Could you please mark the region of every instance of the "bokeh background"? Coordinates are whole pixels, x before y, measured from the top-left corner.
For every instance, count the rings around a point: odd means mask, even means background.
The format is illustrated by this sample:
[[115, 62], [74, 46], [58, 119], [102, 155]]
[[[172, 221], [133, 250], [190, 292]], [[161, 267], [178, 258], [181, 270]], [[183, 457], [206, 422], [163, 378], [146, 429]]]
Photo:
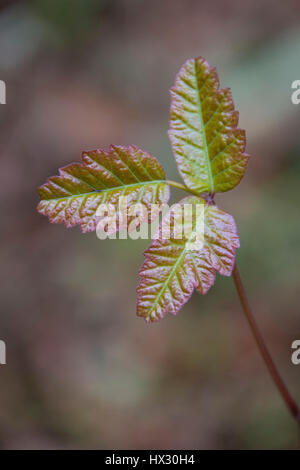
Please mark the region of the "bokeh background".
[[[298, 1], [170, 0], [39, 0], [0, 2], [0, 78], [7, 84], [7, 104], [0, 106], [1, 218], [0, 338], [7, 343], [7, 365], [0, 367], [0, 447], [4, 449], [132, 449], [136, 448], [205, 449], [291, 449], [299, 447], [299, 430], [288, 414], [262, 362], [242, 312], [231, 278], [218, 277], [215, 285], [205, 297], [195, 294], [179, 313], [150, 326], [135, 316], [137, 275], [148, 241], [99, 241], [94, 233], [82, 235], [79, 228], [67, 230], [63, 225], [52, 225], [36, 212], [38, 186], [59, 167], [80, 159], [81, 151], [116, 144], [137, 144], [159, 158], [171, 179], [179, 180], [167, 135], [169, 107], [169, 89], [181, 64], [189, 57], [202, 55], [218, 68], [222, 86], [231, 86], [241, 125], [247, 132], [247, 150], [251, 157], [246, 175], [236, 190], [217, 197], [217, 203], [236, 217], [241, 239], [238, 261], [258, 323], [281, 371], [295, 397], [300, 402], [300, 367], [291, 365], [291, 342], [300, 338], [299, 296], [299, 259], [300, 107], [291, 104], [291, 82], [300, 78], [300, 5]], [[175, 189], [173, 199], [184, 195]]]

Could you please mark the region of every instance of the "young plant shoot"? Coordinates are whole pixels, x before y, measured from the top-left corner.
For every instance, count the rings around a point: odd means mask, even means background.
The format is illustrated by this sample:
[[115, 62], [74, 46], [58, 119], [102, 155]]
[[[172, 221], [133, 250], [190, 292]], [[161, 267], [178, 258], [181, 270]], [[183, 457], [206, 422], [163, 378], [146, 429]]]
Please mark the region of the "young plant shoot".
[[[235, 259], [236, 249], [241, 247], [234, 218], [215, 205], [214, 194], [231, 190], [238, 185], [244, 175], [249, 156], [245, 153], [245, 131], [238, 128], [238, 113], [234, 108], [230, 88], [221, 89], [216, 69], [211, 67], [203, 57], [187, 60], [181, 68], [171, 89], [171, 101], [169, 137], [182, 183], [167, 180], [163, 168], [156, 158], [134, 145], [127, 147], [112, 145], [107, 152], [99, 149], [82, 153], [82, 163], [73, 163], [59, 170], [59, 175], [50, 178], [38, 190], [41, 199], [37, 210], [55, 224], [63, 222], [68, 228], [79, 224], [83, 232], [95, 231], [100, 220], [99, 209], [105, 204], [119, 212], [121, 200], [126, 197], [128, 212], [125, 224], [118, 218], [114, 231], [129, 227], [133, 217], [129, 210], [132, 205], [142, 204], [147, 209], [139, 221], [151, 223], [153, 219], [152, 205], [157, 205], [156, 218], [169, 199], [169, 186], [191, 193], [177, 204], [177, 208], [187, 205], [192, 208], [191, 217], [178, 217], [172, 208], [164, 215], [152, 242], [145, 252], [145, 261], [139, 272], [140, 280], [138, 287], [137, 314], [149, 323], [162, 319], [167, 313], [176, 314], [189, 299], [195, 289], [201, 294], [205, 294], [214, 283], [216, 273], [233, 277], [242, 306], [261, 354], [278, 389], [293, 416], [300, 423], [299, 410], [281, 378], [267, 349], [251, 312]], [[164, 237], [164, 223], [168, 219], [171, 236]], [[200, 244], [191, 243], [197, 237]], [[179, 237], [173, 235], [179, 232], [183, 235]]]

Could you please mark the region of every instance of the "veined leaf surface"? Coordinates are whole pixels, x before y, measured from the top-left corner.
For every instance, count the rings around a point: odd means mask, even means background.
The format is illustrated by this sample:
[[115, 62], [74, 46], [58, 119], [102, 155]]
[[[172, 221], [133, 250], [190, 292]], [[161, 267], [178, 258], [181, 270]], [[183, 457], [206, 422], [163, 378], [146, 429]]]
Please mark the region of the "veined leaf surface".
[[68, 228], [79, 224], [83, 232], [95, 231], [97, 224], [97, 210], [100, 204], [110, 204], [117, 206], [121, 198], [127, 197], [128, 206], [138, 203], [142, 203], [146, 206], [150, 221], [150, 204], [162, 204], [167, 202], [169, 198], [169, 188], [165, 181], [164, 170], [156, 158], [144, 151], [134, 146], [125, 147], [119, 146], [111, 146], [108, 152], [97, 150], [82, 153], [82, 163], [73, 163], [59, 170], [59, 175], [52, 177], [43, 185], [38, 190], [41, 200], [38, 206], [38, 211], [42, 214], [48, 216], [50, 221], [54, 223], [64, 222]]
[[239, 112], [235, 111], [230, 89], [220, 89], [216, 69], [211, 67], [203, 57], [187, 60], [180, 70], [176, 78], [175, 84], [171, 91], [171, 104], [169, 136], [179, 171], [187, 187], [199, 193], [212, 193], [228, 191], [236, 186], [240, 181], [245, 171], [248, 155], [244, 153], [246, 140], [245, 131], [237, 128]]
[[[191, 296], [194, 288], [201, 294], [205, 294], [214, 283], [216, 271], [225, 276], [230, 276], [235, 262], [235, 250], [240, 246], [235, 222], [232, 216], [224, 212], [214, 205], [204, 205], [203, 200], [197, 197], [191, 196], [180, 201], [180, 205], [189, 204], [195, 207], [200, 204], [204, 210], [200, 213], [200, 217], [204, 217], [204, 228], [203, 247], [198, 250], [191, 250], [189, 244], [197, 225], [197, 216], [193, 215], [192, 223], [193, 229], [189, 237], [184, 236], [180, 239], [165, 239], [162, 234], [162, 221], [158, 236], [145, 252], [146, 259], [139, 273], [141, 278], [138, 289], [137, 315], [143, 317], [149, 322], [156, 321], [164, 317], [166, 313], [176, 314]], [[181, 223], [171, 214], [170, 219], [173, 230], [176, 223]], [[186, 219], [182, 219], [184, 224]]]

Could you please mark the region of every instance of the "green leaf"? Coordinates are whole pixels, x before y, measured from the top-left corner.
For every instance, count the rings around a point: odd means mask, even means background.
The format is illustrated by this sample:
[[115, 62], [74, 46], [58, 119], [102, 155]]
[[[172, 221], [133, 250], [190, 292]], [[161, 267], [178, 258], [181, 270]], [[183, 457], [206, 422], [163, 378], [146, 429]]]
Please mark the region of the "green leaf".
[[88, 232], [96, 229], [99, 218], [96, 213], [100, 204], [110, 204], [117, 207], [121, 197], [127, 197], [128, 207], [133, 204], [142, 203], [146, 206], [150, 222], [151, 213], [150, 208], [152, 204], [160, 204], [167, 203], [169, 196], [169, 187], [164, 180], [165, 178], [164, 170], [156, 158], [144, 151], [134, 146], [125, 147], [119, 146], [111, 146], [108, 152], [97, 150], [82, 153], [83, 163], [73, 163], [59, 170], [59, 176], [52, 177], [43, 185], [38, 190], [41, 200], [38, 206], [38, 211], [42, 214], [48, 216], [50, 221], [54, 223], [64, 222], [68, 228], [79, 224], [83, 232]]
[[[173, 206], [161, 223], [157, 237], [145, 252], [146, 259], [139, 273], [141, 277], [138, 289], [137, 315], [145, 318], [147, 322], [156, 321], [164, 317], [166, 313], [176, 314], [182, 306], [191, 297], [194, 287], [200, 294], [205, 294], [214, 283], [216, 271], [225, 276], [230, 276], [235, 262], [235, 251], [240, 245], [234, 218], [214, 205], [205, 204], [205, 200], [192, 196], [184, 199], [179, 203], [181, 207], [188, 205], [192, 208], [192, 216], [189, 229], [180, 240], [175, 234], [183, 232], [187, 222], [186, 217], [179, 219]], [[164, 236], [164, 220], [170, 221], [170, 225], [174, 236], [170, 239]], [[191, 240], [195, 240], [196, 234], [203, 245], [191, 247]]]
[[244, 174], [248, 158], [248, 155], [244, 153], [246, 140], [245, 131], [237, 128], [239, 112], [235, 111], [230, 89], [220, 89], [216, 69], [211, 67], [203, 57], [189, 60], [183, 65], [176, 78], [175, 84], [171, 91], [171, 104], [169, 136], [179, 171], [187, 187], [199, 193], [212, 193], [228, 191], [236, 186], [240, 181]]

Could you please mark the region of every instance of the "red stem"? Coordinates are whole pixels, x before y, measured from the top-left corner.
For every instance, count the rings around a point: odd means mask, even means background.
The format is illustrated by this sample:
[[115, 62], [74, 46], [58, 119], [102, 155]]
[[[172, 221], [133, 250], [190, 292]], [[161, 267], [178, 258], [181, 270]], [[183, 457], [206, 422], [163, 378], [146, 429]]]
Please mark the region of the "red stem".
[[290, 412], [300, 425], [300, 412], [298, 406], [291, 396], [275, 365], [271, 356], [266, 346], [263, 338], [259, 330], [256, 322], [248, 302], [247, 296], [236, 264], [235, 265], [232, 274], [235, 284], [243, 309], [252, 332], [258, 347], [268, 369], [278, 390]]

